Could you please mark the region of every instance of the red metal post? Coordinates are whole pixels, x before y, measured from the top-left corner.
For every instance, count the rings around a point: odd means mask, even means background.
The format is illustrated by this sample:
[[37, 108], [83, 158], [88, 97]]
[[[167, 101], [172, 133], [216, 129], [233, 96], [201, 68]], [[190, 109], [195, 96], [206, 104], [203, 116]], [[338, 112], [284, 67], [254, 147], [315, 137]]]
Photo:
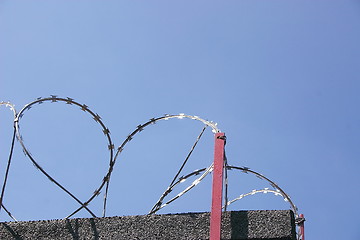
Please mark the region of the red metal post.
[[212, 204], [210, 220], [210, 240], [220, 240], [221, 234], [221, 220], [222, 206], [222, 202], [223, 194], [222, 196], [223, 182], [223, 177], [224, 159], [225, 133], [216, 133], [215, 136], [214, 162], [213, 176], [212, 191]]
[[303, 214], [300, 214], [299, 216], [302, 220], [299, 224], [300, 233], [301, 237], [301, 240], [305, 240], [304, 225], [304, 223], [305, 219]]

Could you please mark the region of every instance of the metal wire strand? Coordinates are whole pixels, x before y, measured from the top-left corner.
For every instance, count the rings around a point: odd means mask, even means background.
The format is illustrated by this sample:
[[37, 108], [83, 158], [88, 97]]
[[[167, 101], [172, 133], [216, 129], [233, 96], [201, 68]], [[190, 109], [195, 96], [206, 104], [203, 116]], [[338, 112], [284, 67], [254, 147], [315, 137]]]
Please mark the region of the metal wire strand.
[[197, 135], [196, 141], [195, 141], [186, 157], [178, 171], [171, 182], [168, 187], [155, 204], [150, 211], [149, 214], [152, 213], [163, 200], [165, 196], [166, 193], [170, 190], [180, 174], [185, 166], [194, 150], [202, 136], [207, 127], [206, 125], [205, 125], [198, 136]]
[[[103, 130], [103, 132], [107, 138], [108, 142], [108, 148], [110, 152], [110, 166], [113, 158], [113, 145], [108, 128], [103, 123], [100, 116], [89, 109], [89, 107], [85, 104], [81, 104], [75, 101], [71, 98], [61, 98], [51, 94], [51, 97], [45, 98], [40, 98], [30, 103], [25, 105], [19, 112], [16, 116], [14, 121], [16, 130], [16, 136], [20, 143], [26, 156], [30, 159], [35, 167], [39, 170], [52, 182], [66, 193], [77, 202], [80, 204], [80, 207], [74, 211], [69, 215], [64, 218], [69, 218], [79, 211], [84, 208], [89, 212], [92, 217], [96, 217], [96, 215], [87, 207], [90, 202], [94, 199], [105, 185], [106, 181], [104, 180], [87, 201], [83, 202], [81, 201], [73, 194], [48, 174], [37, 162], [31, 155], [29, 151], [25, 145], [22, 137], [20, 131], [19, 121], [23, 117], [25, 110], [31, 109], [33, 105], [42, 103], [47, 102], [55, 103], [56, 102], [65, 102], [66, 104], [79, 106], [82, 111], [86, 112], [91, 115], [96, 122], [100, 125]], [[110, 174], [107, 172], [106, 176]]]
[[6, 170], [2, 187], [1, 191], [0, 202], [0, 212], [2, 207], [4, 208], [4, 209], [8, 214], [14, 221], [17, 221], [11, 214], [3, 205], [3, 202], [5, 190], [8, 178], [8, 176], [10, 168], [12, 157], [13, 152], [14, 148], [16, 135], [16, 130], [14, 126], [14, 130], [13, 133], [11, 146], [8, 159], [7, 164]]
[[[196, 186], [211, 172], [213, 171], [213, 164], [208, 167], [202, 170], [196, 170], [195, 172], [197, 173], [194, 175], [198, 175], [200, 172], [204, 171], [204, 172], [200, 177], [195, 180], [184, 190], [171, 199], [165, 203], [163, 204], [152, 212], [150, 214], [156, 213], [159, 210], [163, 208], [179, 198]], [[179, 182], [181, 182], [186, 178], [182, 178], [184, 179], [179, 180]], [[194, 172], [193, 173], [188, 175], [188, 176], [193, 175]], [[175, 182], [174, 186], [178, 185]], [[167, 194], [169, 193], [168, 191]]]
[[[99, 194], [103, 187], [105, 187], [103, 206], [103, 215], [105, 218], [108, 192], [110, 182], [110, 178], [116, 161], [123, 150], [126, 144], [130, 142], [136, 134], [140, 132], [146, 127], [154, 124], [158, 121], [178, 118], [179, 119], [186, 118], [199, 121], [205, 125], [196, 140], [178, 171], [168, 187], [153, 207], [149, 214], [155, 213], [159, 210], [171, 203], [189, 191], [202, 181], [209, 173], [213, 171], [213, 164], [206, 168], [196, 170], [185, 176], [179, 177], [203, 134], [207, 126], [211, 127], [214, 134], [220, 132], [216, 123], [205, 120], [197, 116], [186, 115], [182, 113], [174, 115], [167, 115], [156, 118], [152, 118], [144, 124], [140, 125], [130, 134], [126, 138], [118, 148], [114, 156], [114, 145], [111, 139], [109, 130], [102, 121], [100, 116], [89, 109], [87, 105], [76, 102], [70, 98], [61, 98], [51, 94], [51, 97], [45, 98], [40, 98], [24, 106], [17, 114], [14, 107], [10, 102], [0, 102], [0, 105], [4, 105], [10, 108], [14, 114], [14, 129], [11, 146], [7, 163], [6, 170], [0, 196], [0, 212], [2, 208], [13, 220], [17, 221], [3, 204], [4, 196], [12, 159], [15, 142], [16, 137], [19, 141], [25, 154], [32, 162], [35, 167], [39, 170], [52, 182], [79, 203], [79, 207], [65, 218], [71, 217], [78, 212], [83, 209], [87, 210], [93, 217], [97, 217], [88, 207], [89, 203]], [[20, 130], [19, 121], [23, 117], [25, 110], [31, 109], [33, 105], [45, 103], [43, 102], [65, 102], [66, 104], [79, 106], [80, 110], [90, 114], [95, 121], [101, 126], [102, 130], [108, 141], [108, 148], [110, 152], [109, 157], [109, 167], [99, 187], [94, 192], [87, 201], [82, 202], [74, 195], [47, 173], [37, 162], [26, 147], [23, 140]], [[274, 182], [263, 175], [248, 168], [228, 165], [225, 152], [224, 151], [225, 205], [222, 207], [226, 210], [228, 205], [247, 196], [253, 195], [257, 193], [264, 193], [271, 192], [277, 195], [281, 195], [285, 201], [288, 201], [296, 217], [298, 217], [297, 208], [288, 195]], [[260, 190], [254, 190], [249, 193], [241, 195], [233, 200], [228, 201], [228, 170], [239, 170], [245, 173], [251, 173], [259, 178], [267, 181], [276, 190], [270, 190], [267, 188]], [[181, 192], [163, 204], [165, 197], [178, 185], [190, 177], [201, 174], [201, 176], [196, 179], [187, 187]]]
[[[13, 150], [14, 150], [16, 131], [14, 126], [14, 131], [13, 133], [11, 146], [7, 163], [7, 165], [5, 174], [3, 184], [1, 191], [0, 200], [0, 212], [2, 207], [12, 220], [17, 221], [15, 217], [7, 210], [3, 204], [3, 202], [5, 191], [6, 186], [9, 172], [12, 158]], [[15, 107], [12, 103], [8, 102], [0, 102], [0, 106], [5, 105], [3, 106], [9, 107], [13, 114], [13, 117], [15, 120], [16, 116], [16, 112]]]
[[[227, 170], [233, 170], [231, 169], [241, 170], [242, 173], [250, 173], [268, 182], [271, 186], [275, 188], [275, 190], [273, 190], [266, 188], [259, 190], [254, 190], [246, 194], [242, 194], [238, 197], [230, 201], [225, 201], [223, 208], [224, 210], [228, 206], [237, 201], [245, 197], [253, 195], [259, 193], [272, 193], [276, 195], [282, 196], [285, 201], [289, 202], [291, 208], [296, 216], [298, 217], [297, 208], [293, 202], [288, 194], [276, 184], [268, 178], [261, 174], [246, 167], [241, 167], [226, 165]], [[202, 172], [205, 172], [188, 187], [184, 191], [180, 193], [176, 196], [160, 206], [160, 203], [157, 210], [156, 209], [150, 213], [154, 213], [159, 210], [166, 206], [172, 202], [177, 199], [189, 190], [198, 184], [208, 173], [212, 171], [213, 164], [209, 167], [196, 170], [185, 176], [180, 177], [166, 193], [167, 195], [172, 191], [174, 187], [181, 183], [186, 181], [190, 176], [198, 175]]]
[[[161, 120], [176, 119], [182, 119], [186, 118], [202, 122], [205, 125], [211, 127], [213, 133], [217, 133], [221, 130], [217, 127], [217, 123], [215, 123], [211, 121], [205, 120], [197, 116], [187, 115], [183, 113], [179, 114], [171, 115], [167, 114], [161, 117], [153, 118], [150, 119], [150, 120], [143, 124], [138, 125], [136, 129], [130, 134], [127, 137], [117, 149], [117, 151], [110, 165], [110, 167], [108, 173], [105, 177], [104, 179], [106, 179], [106, 184], [104, 196], [103, 212], [103, 216], [104, 218], [106, 213], [107, 199], [111, 175], [113, 170], [113, 168], [117, 160], [127, 143], [129, 143], [133, 138], [136, 134], [144, 130], [147, 126], [152, 125]], [[206, 173], [205, 176], [207, 175]]]
[[[225, 191], [224, 198], [226, 204], [228, 201], [228, 170], [227, 165], [228, 167], [227, 160], [225, 149], [224, 150], [224, 168], [225, 174], [224, 172], [225, 184]], [[224, 211], [227, 211], [227, 206], [225, 203]]]
[[298, 213], [297, 208], [293, 202], [292, 201], [289, 195], [281, 188], [274, 182], [268, 178], [261, 174], [257, 172], [246, 167], [242, 167], [232, 166], [228, 165], [227, 167], [229, 170], [233, 169], [240, 170], [245, 173], [251, 173], [258, 177], [258, 178], [262, 179], [266, 181], [273, 187], [278, 190], [280, 194], [284, 197], [284, 199], [290, 203], [291, 208], [293, 211], [295, 215], [295, 217], [298, 217]]

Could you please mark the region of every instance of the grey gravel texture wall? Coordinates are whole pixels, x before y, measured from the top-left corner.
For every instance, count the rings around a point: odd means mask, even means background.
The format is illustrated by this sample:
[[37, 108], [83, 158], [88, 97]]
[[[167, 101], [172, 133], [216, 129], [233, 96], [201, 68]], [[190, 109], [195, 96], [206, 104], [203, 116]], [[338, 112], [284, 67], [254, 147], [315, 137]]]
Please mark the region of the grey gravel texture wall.
[[[30, 221], [24, 222], [4, 222], [0, 223], [0, 239], [95, 239], [172, 239], [176, 240], [195, 239], [209, 239], [210, 213], [187, 213], [183, 214], [175, 214], [153, 215], [115, 217], [95, 218], [83, 218], [63, 220]], [[254, 211], [240, 211], [224, 212], [222, 218], [222, 228], [221, 239], [227, 239], [278, 240], [295, 240], [295, 223], [293, 211], [288, 210], [258, 210]]]

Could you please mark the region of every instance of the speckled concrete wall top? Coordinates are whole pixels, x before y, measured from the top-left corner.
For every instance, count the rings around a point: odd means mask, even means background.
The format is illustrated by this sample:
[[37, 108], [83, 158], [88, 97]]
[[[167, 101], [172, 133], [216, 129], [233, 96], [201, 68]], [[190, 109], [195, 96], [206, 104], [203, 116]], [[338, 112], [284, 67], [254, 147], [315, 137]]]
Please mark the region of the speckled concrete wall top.
[[[177, 239], [181, 240], [190, 239], [209, 239], [209, 213], [187, 213], [185, 214], [149, 215], [139, 216], [112, 217], [100, 218], [84, 218], [64, 220], [56, 220], [0, 223], [0, 238], [3, 239], [147, 239]], [[223, 213], [222, 222], [222, 239], [250, 239], [254, 240], [267, 239], [295, 240], [295, 226], [293, 213], [289, 210], [259, 210], [255, 211], [236, 211]]]

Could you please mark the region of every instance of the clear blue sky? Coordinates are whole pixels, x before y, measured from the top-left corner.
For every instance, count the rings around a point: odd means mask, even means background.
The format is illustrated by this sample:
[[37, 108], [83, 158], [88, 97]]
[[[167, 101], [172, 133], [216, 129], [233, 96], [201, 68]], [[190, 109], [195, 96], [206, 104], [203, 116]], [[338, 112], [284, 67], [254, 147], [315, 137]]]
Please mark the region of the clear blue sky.
[[[292, 198], [306, 218], [306, 234], [308, 239], [360, 239], [359, 221], [360, 117], [359, 111], [360, 95], [360, 1], [354, 1], [153, 1], [4, 1], [0, 1], [0, 101], [12, 101], [18, 111], [27, 103], [37, 98], [55, 94], [62, 97], [71, 97], [99, 114], [110, 131], [116, 147], [140, 124], [151, 118], [169, 114], [186, 113], [217, 122], [219, 127], [228, 137], [226, 151], [229, 164], [248, 167], [265, 175], [280, 185]], [[98, 125], [77, 107], [59, 103], [45, 103], [25, 112], [20, 124], [25, 143], [39, 163], [84, 202], [99, 185], [109, 165], [107, 142]], [[108, 216], [146, 214], [170, 182], [202, 128], [201, 123], [187, 119], [160, 122], [144, 130], [127, 145], [115, 167], [109, 193]], [[21, 147], [17, 142], [5, 196], [4, 203], [19, 220], [32, 220], [62, 218], [75, 209], [78, 205], [40, 174], [22, 152]], [[210, 211], [210, 175], [198, 187], [159, 213]], [[229, 210], [256, 209], [288, 209], [289, 205], [278, 196], [260, 194], [235, 202]], [[11, 141], [12, 113], [2, 106], [0, 112], [0, 171], [3, 176]], [[183, 174], [209, 165], [212, 161], [213, 135], [208, 129]], [[230, 198], [269, 185], [253, 176], [235, 172], [230, 175]], [[101, 215], [101, 195], [89, 206], [97, 215]], [[8, 217], [1, 210], [0, 221], [9, 221]], [[82, 211], [75, 217], [89, 217], [88, 212]]]

